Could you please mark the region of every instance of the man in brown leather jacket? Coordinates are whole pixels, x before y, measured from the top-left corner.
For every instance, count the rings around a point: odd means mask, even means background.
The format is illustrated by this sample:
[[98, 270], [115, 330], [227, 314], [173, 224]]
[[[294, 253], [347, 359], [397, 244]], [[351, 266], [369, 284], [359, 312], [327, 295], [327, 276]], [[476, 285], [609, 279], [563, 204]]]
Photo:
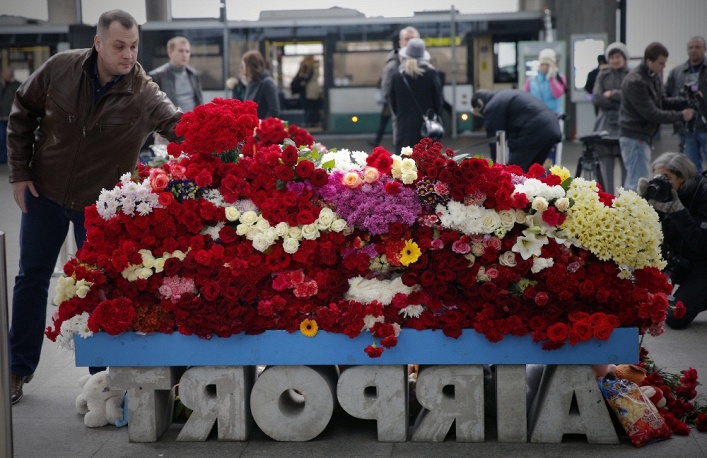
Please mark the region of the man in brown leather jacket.
[[71, 221], [77, 246], [81, 247], [86, 237], [84, 226], [84, 208], [95, 203], [101, 190], [114, 187], [121, 175], [135, 169], [140, 148], [149, 133], [155, 131], [171, 140], [178, 140], [173, 131], [182, 114], [147, 75], [137, 61], [139, 35], [136, 20], [129, 14], [119, 9], [100, 15], [93, 48], [67, 51], [53, 56], [19, 87], [9, 118], [8, 137], [9, 180], [12, 184], [13, 196], [21, 211], [19, 272], [14, 285], [10, 337], [11, 400], [13, 404], [21, 400], [23, 384], [31, 379], [39, 361], [45, 326], [49, 281]]

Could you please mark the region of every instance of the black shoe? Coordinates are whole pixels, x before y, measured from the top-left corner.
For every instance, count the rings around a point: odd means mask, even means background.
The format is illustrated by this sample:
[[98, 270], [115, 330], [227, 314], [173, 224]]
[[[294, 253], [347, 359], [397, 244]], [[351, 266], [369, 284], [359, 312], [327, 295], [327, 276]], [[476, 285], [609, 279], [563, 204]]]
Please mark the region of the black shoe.
[[13, 374], [11, 376], [11, 404], [13, 405], [17, 403], [22, 399], [23, 395], [23, 385], [30, 382], [33, 378], [33, 374], [26, 376], [21, 376]]
[[380, 142], [376, 141], [369, 141], [367, 142], [370, 146], [375, 147], [376, 147], [380, 145]]

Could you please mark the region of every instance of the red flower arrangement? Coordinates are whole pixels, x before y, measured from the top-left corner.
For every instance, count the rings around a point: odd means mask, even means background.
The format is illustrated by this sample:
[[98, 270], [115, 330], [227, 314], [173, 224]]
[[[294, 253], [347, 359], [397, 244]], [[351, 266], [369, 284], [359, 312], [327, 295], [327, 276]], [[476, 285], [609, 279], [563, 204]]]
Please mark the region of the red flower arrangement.
[[697, 430], [701, 432], [707, 432], [707, 405], [701, 403], [701, 395], [697, 395], [698, 376], [696, 368], [689, 368], [682, 371], [678, 374], [670, 373], [662, 369], [658, 369], [646, 349], [641, 345], [640, 352], [640, 366], [646, 369], [646, 377], [640, 385], [652, 386], [656, 389], [661, 390], [666, 401], [666, 405], [658, 410], [672, 432], [678, 435], [690, 435], [690, 424], [694, 424]]
[[[281, 329], [293, 332], [304, 328], [310, 337], [319, 330], [357, 336], [367, 330], [375, 342], [364, 350], [373, 358], [397, 344], [400, 328], [439, 329], [452, 339], [473, 328], [495, 343], [508, 335], [529, 336], [548, 350], [593, 339], [606, 340], [617, 326], [633, 326], [656, 335], [661, 332], [671, 288], [661, 271], [659, 219], [646, 203], [631, 191], [614, 197], [600, 191], [594, 182], [570, 178], [567, 169], [554, 168], [549, 174], [538, 164], [524, 174], [521, 169], [471, 157], [456, 162], [453, 151], [427, 139], [395, 156], [379, 146], [372, 152], [328, 151], [303, 130], [275, 119], [257, 120], [253, 103], [217, 99], [185, 114], [177, 129], [185, 142], [167, 146], [171, 157], [163, 163], [140, 167], [86, 210], [87, 241], [64, 269], [55, 300], [59, 307], [46, 334], [52, 339], [71, 346], [74, 333], [88, 338], [93, 332], [174, 332], [206, 338]], [[603, 227], [622, 226], [598, 239], [596, 216]]]

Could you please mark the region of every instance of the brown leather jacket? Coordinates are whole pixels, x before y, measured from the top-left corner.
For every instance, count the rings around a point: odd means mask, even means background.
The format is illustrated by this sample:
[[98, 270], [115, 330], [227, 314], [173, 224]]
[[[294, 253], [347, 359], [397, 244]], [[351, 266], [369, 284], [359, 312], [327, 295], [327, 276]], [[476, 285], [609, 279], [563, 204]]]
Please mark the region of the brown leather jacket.
[[53, 56], [28, 78], [19, 89], [9, 118], [8, 145], [9, 182], [14, 182], [31, 180], [40, 194], [68, 209], [82, 211], [87, 206], [94, 204], [103, 188], [110, 189], [114, 187], [122, 174], [134, 170], [141, 147], [150, 133], [155, 131], [173, 141], [177, 140], [174, 129], [182, 114], [137, 63], [131, 73], [124, 76], [95, 103], [93, 77], [97, 52], [93, 48], [66, 51]]

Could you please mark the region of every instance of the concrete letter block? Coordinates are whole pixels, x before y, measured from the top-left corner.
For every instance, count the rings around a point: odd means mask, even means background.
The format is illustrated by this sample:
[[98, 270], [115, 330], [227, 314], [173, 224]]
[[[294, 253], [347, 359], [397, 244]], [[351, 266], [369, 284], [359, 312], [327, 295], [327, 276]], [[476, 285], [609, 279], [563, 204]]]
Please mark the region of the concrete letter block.
[[129, 442], [155, 442], [172, 422], [173, 400], [170, 395], [172, 387], [177, 383], [181, 369], [177, 367], [110, 367], [109, 371], [111, 388], [124, 390], [128, 392]]
[[495, 365], [496, 375], [496, 406], [498, 442], [527, 442], [526, 389], [526, 365]]
[[[547, 366], [541, 381], [537, 402], [537, 412], [531, 437], [531, 442], [540, 443], [561, 443], [563, 434], [585, 434], [589, 443], [613, 444], [620, 443], [592, 369], [590, 365], [561, 365], [559, 366]], [[576, 399], [578, 413], [572, 409], [572, 399]]]
[[179, 384], [179, 394], [181, 402], [193, 411], [177, 437], [177, 441], [206, 441], [216, 421], [217, 423], [218, 440], [231, 441], [246, 441], [252, 428], [252, 418], [250, 414], [250, 395], [255, 379], [255, 366], [243, 366], [227, 367], [206, 366], [202, 367], [193, 367], [187, 370], [181, 378]]
[[377, 420], [378, 441], [403, 442], [407, 440], [408, 418], [408, 393], [407, 366], [403, 365], [389, 366], [372, 366], [355, 366], [346, 368], [340, 375], [337, 387], [337, 394], [340, 405], [347, 412], [356, 418]]
[[465, 366], [433, 366], [421, 368], [418, 378], [416, 389], [417, 399], [424, 408], [417, 420], [412, 437], [412, 441], [422, 441], [443, 442], [453, 423], [456, 427], [456, 441], [461, 442], [484, 442], [484, 422], [483, 367], [478, 365], [467, 365]]
[[251, 393], [251, 408], [253, 417], [256, 423], [265, 434], [278, 441], [308, 441], [319, 435], [328, 424], [333, 412], [335, 396], [336, 372], [333, 366], [271, 366], [266, 368], [258, 378]]

